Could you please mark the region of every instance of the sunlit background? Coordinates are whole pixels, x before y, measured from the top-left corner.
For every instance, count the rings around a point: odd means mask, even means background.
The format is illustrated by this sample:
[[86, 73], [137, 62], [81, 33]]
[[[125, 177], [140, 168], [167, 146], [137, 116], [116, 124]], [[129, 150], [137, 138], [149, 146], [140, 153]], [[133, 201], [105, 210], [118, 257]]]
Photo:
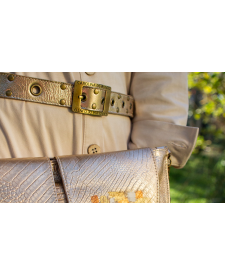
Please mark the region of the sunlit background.
[[203, 203], [207, 202], [218, 203], [225, 202], [225, 116], [225, 72], [214, 72], [210, 73], [202, 72], [193, 72], [188, 74], [189, 94], [189, 109], [188, 126], [199, 127], [199, 134], [195, 149], [186, 166], [182, 169], [171, 168], [170, 176], [171, 196], [171, 202], [176, 202], [185, 203], [190, 202]]

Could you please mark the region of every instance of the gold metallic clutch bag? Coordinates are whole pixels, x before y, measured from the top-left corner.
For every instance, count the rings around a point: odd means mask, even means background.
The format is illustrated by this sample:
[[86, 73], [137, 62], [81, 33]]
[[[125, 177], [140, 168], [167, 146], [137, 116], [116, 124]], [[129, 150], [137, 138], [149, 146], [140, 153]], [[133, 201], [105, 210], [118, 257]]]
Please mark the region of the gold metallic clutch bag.
[[65, 156], [61, 156], [51, 161], [47, 158], [5, 159], [0, 159], [0, 202], [4, 203], [11, 202], [30, 202], [41, 203], [50, 202], [55, 203], [59, 202], [80, 203], [170, 203], [170, 197], [168, 171], [168, 162], [169, 150], [165, 147], [160, 147], [153, 149], [148, 148], [124, 151], [87, 155]]

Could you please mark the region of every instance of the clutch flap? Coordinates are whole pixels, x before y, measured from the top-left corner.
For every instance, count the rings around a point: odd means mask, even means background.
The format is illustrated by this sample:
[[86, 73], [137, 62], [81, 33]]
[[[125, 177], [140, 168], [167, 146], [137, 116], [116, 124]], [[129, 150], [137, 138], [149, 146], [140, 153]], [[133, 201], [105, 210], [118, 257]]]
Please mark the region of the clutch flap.
[[[164, 158], [158, 156], [158, 164], [156, 161], [156, 152], [149, 148], [140, 149], [106, 153], [88, 155], [62, 156], [57, 158], [61, 175], [68, 201], [71, 203], [99, 203], [97, 202], [105, 203], [116, 202], [120, 203], [137, 202], [150, 202], [155, 203], [159, 202], [159, 195], [160, 187], [158, 170], [163, 164]], [[166, 149], [160, 154], [165, 156]]]

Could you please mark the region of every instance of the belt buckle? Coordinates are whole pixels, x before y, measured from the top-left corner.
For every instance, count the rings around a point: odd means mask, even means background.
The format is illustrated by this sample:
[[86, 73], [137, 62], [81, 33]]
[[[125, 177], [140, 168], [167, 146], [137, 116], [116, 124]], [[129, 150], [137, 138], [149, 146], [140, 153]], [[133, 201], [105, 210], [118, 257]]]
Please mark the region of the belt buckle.
[[75, 81], [74, 88], [72, 104], [72, 111], [76, 113], [87, 114], [97, 116], [107, 116], [109, 107], [111, 91], [111, 87], [100, 84], [93, 83], [89, 82], [79, 81]]

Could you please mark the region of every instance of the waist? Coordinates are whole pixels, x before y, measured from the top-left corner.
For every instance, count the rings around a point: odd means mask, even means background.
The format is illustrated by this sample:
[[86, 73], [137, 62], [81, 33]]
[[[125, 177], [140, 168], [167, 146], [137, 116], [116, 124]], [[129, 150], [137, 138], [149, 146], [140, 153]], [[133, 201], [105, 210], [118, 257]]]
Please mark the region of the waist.
[[121, 115], [131, 117], [133, 117], [133, 109], [134, 101], [132, 96], [111, 91], [111, 87], [100, 84], [81, 81], [75, 81], [74, 85], [68, 83], [52, 81], [28, 77], [6, 73], [0, 73], [0, 97], [7, 98], [52, 105], [70, 108], [76, 113], [98, 116], [106, 116], [109, 114]]

